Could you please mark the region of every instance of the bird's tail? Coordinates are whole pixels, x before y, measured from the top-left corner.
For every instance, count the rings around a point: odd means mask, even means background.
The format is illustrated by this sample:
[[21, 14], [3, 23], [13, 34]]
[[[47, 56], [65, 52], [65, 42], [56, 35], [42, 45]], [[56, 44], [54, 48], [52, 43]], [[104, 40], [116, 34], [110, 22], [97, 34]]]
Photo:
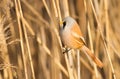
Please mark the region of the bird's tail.
[[87, 53], [88, 57], [89, 55], [90, 57], [96, 64], [98, 66], [101, 68], [103, 67], [103, 63], [92, 53], [90, 49], [89, 50], [86, 46], [82, 46], [81, 49], [83, 51], [86, 53]]

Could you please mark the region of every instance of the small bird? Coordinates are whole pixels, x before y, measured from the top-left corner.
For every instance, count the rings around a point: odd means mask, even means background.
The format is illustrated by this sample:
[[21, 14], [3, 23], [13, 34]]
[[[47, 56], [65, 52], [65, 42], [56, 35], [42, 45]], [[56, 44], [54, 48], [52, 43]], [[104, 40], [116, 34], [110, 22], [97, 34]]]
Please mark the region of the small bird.
[[79, 49], [86, 53], [87, 53], [87, 54], [96, 64], [98, 66], [101, 68], [103, 67], [103, 63], [92, 53], [90, 49], [86, 47], [84, 38], [83, 37], [83, 36], [78, 24], [77, 23], [72, 17], [69, 16], [67, 17], [63, 20], [62, 25], [60, 28], [60, 37], [63, 44], [68, 47], [72, 49]]

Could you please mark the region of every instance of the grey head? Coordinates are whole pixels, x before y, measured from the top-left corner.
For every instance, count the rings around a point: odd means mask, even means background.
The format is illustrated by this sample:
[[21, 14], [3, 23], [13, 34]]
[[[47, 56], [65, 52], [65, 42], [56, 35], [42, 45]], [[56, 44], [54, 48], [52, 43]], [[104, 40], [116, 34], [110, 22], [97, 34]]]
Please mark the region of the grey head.
[[67, 30], [65, 29], [69, 28], [76, 22], [72, 17], [68, 16], [69, 17], [65, 17], [63, 21], [63, 23], [60, 30]]

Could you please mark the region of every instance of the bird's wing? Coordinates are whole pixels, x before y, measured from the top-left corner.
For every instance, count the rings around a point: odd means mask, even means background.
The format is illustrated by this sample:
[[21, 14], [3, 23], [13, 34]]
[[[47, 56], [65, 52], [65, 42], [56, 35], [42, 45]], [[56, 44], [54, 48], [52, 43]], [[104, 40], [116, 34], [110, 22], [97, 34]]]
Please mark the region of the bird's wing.
[[71, 31], [72, 37], [73, 35], [77, 42], [78, 41], [82, 43], [85, 44], [85, 40], [84, 40], [83, 36], [78, 35], [77, 33], [72, 31], [72, 33]]
[[76, 40], [80, 41], [85, 44], [85, 41], [83, 37], [80, 29], [78, 24], [76, 22], [71, 29], [71, 31], [72, 37], [73, 35]]

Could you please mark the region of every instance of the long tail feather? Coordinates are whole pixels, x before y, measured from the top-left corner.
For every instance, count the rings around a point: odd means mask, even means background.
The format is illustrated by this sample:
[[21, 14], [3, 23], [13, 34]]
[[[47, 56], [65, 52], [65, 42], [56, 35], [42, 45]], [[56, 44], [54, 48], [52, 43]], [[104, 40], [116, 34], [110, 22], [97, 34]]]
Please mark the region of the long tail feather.
[[82, 46], [81, 50], [85, 52], [86, 53], [88, 53], [86, 54], [90, 56], [90, 57], [96, 64], [98, 66], [101, 68], [103, 67], [103, 63], [92, 53], [90, 49], [89, 50], [86, 46]]

